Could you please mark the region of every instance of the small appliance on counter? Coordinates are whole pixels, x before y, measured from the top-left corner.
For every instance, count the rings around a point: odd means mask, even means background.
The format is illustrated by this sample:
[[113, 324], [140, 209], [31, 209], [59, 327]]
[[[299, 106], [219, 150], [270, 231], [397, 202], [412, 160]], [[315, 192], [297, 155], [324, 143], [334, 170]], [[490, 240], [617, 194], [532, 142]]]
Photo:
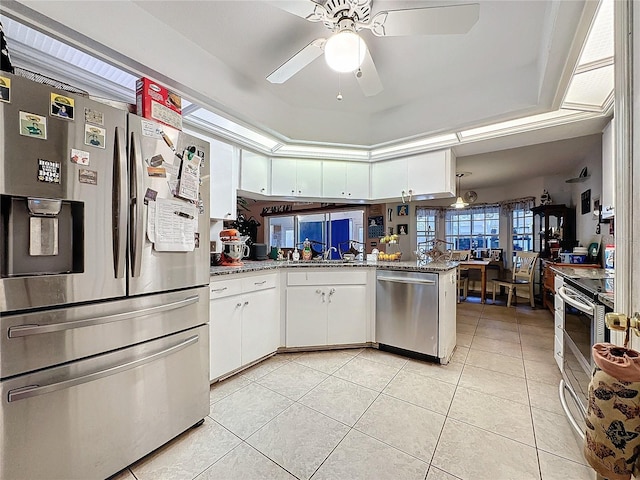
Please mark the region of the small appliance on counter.
[[237, 229], [227, 229], [220, 232], [220, 238], [222, 245], [222, 258], [221, 265], [226, 266], [239, 267], [243, 265], [241, 259], [249, 255], [249, 246], [245, 243], [248, 237], [241, 237]]
[[[255, 243], [252, 245], [253, 249], [253, 259], [259, 261], [268, 260], [269, 258], [267, 245], [263, 243]], [[276, 259], [277, 257], [277, 249], [276, 251]]]

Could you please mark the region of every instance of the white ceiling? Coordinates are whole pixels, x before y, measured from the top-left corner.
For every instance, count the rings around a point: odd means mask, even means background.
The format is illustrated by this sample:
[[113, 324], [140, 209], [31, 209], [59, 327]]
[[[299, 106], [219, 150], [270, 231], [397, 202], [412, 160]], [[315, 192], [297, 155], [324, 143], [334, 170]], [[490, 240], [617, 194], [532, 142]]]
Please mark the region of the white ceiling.
[[[310, 23], [266, 2], [253, 0], [233, 1], [71, 1], [3, 1], [2, 10], [15, 19], [35, 27], [135, 75], [149, 75], [181, 92], [191, 102], [271, 135], [284, 143], [346, 145], [370, 147], [433, 134], [457, 131], [557, 109], [561, 105], [597, 7], [596, 1], [528, 0], [492, 1], [480, 0], [480, 19], [468, 34], [378, 38], [367, 32], [363, 33], [385, 89], [378, 96], [364, 97], [351, 73], [339, 76], [328, 68], [322, 56], [283, 85], [270, 84], [265, 77], [311, 40], [331, 34], [322, 23]], [[563, 150], [557, 157], [568, 167], [584, 156], [583, 141], [557, 141], [601, 132], [606, 118], [593, 118], [578, 123], [455, 146], [460, 169], [470, 170], [465, 157], [475, 155], [475, 162], [491, 162], [483, 153], [546, 142], [550, 148]], [[465, 3], [460, 1], [395, 0], [373, 0], [372, 11]], [[473, 173], [474, 188], [487, 186], [507, 176], [485, 178]], [[549, 172], [558, 170], [560, 162], [536, 163]], [[511, 164], [505, 161], [500, 169], [516, 174]], [[335, 100], [339, 87], [345, 100]]]

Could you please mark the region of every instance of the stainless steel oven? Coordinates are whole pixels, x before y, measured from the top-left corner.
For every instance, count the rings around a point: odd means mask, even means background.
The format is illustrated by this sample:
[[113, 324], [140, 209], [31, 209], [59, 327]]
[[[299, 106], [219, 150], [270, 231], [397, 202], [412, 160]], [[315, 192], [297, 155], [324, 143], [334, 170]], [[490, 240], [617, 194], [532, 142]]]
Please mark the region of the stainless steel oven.
[[591, 353], [591, 349], [594, 343], [609, 342], [609, 333], [605, 328], [604, 316], [606, 307], [597, 301], [597, 293], [584, 288], [575, 280], [566, 278], [564, 284], [557, 291], [564, 304], [564, 319], [562, 331], [562, 361], [561, 365], [562, 379], [559, 386], [560, 400], [566, 415], [573, 427], [580, 436], [584, 438], [584, 418], [586, 414], [588, 402], [588, 388], [591, 378], [594, 364]]

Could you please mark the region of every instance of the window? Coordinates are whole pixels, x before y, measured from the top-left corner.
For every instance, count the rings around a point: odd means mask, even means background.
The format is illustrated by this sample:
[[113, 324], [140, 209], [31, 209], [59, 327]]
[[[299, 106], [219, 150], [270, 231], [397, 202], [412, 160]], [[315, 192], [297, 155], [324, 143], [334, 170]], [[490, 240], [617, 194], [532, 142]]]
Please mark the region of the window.
[[534, 202], [521, 202], [513, 205], [513, 209], [511, 215], [511, 224], [512, 254], [514, 258], [517, 251], [533, 251], [533, 214], [530, 210]]
[[451, 248], [455, 250], [469, 250], [499, 248], [499, 229], [500, 225], [499, 213], [499, 209], [497, 205], [487, 205], [487, 206], [464, 209], [452, 209], [446, 211], [445, 220], [445, 241], [452, 243]]
[[417, 245], [424, 244], [433, 240], [436, 238], [436, 227], [439, 210], [420, 207], [416, 207], [416, 225]]
[[293, 249], [296, 245], [299, 249], [307, 237], [312, 243], [312, 247], [316, 255], [330, 247], [335, 247], [336, 251], [332, 251], [331, 258], [336, 259], [340, 258], [339, 251], [345, 252], [349, 249], [350, 241], [354, 240], [361, 243], [355, 245], [362, 252], [364, 239], [364, 210], [349, 210], [341, 211], [303, 214], [272, 217], [268, 218], [268, 229], [270, 246]]
[[294, 248], [294, 216], [285, 216], [283, 217], [273, 217], [269, 218], [269, 246], [277, 246], [281, 248]]

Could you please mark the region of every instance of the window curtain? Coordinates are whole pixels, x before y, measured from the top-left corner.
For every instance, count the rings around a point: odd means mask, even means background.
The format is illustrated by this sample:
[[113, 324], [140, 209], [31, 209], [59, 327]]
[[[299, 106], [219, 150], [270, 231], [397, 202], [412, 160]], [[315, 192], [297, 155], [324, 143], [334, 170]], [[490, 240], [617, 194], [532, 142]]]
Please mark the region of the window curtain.
[[515, 210], [521, 209], [524, 210], [529, 210], [535, 206], [535, 197], [524, 197], [522, 198], [509, 200], [499, 203], [502, 215], [511, 218], [511, 213]]

